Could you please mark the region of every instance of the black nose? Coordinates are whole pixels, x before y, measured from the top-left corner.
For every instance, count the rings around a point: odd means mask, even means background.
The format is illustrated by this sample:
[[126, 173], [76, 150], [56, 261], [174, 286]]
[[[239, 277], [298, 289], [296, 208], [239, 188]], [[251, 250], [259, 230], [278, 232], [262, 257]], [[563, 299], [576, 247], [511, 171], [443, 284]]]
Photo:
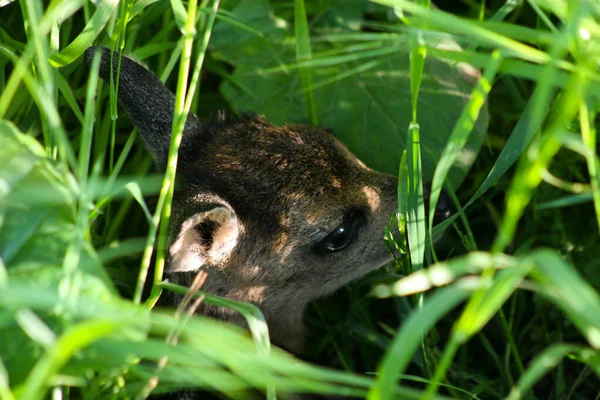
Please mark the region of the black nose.
[[[452, 205], [451, 201], [447, 193], [443, 189], [438, 200], [434, 215], [434, 225], [438, 224], [442, 222], [448, 218], [452, 213], [454, 209]], [[430, 193], [431, 189], [430, 184], [426, 183], [424, 186], [424, 198], [426, 206], [426, 212], [428, 212], [429, 206]]]
[[448, 194], [442, 190], [435, 210], [434, 217], [434, 225], [438, 224], [442, 222], [448, 218], [452, 213], [454, 209]]

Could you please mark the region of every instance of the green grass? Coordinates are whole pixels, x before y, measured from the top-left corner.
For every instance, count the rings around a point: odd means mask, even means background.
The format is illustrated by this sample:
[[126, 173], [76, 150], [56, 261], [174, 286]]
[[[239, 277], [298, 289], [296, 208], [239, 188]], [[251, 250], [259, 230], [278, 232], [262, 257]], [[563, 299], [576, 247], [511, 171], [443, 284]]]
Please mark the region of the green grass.
[[[371, 2], [315, 1], [104, 1], [100, 2], [20, 0], [0, 6], [0, 395], [0, 399], [75, 398], [145, 398], [151, 393], [196, 387], [243, 399], [258, 390], [270, 399], [298, 391], [376, 399], [600, 399], [600, 184], [596, 114], [599, 108], [600, 2], [555, 0], [441, 2], [390, 0]], [[302, 362], [270, 345], [264, 319], [257, 307], [198, 292], [205, 302], [233, 308], [247, 320], [251, 333], [199, 316], [188, 316], [184, 309], [160, 310], [153, 306], [165, 291], [183, 292], [187, 289], [163, 281], [164, 251], [183, 121], [190, 111], [205, 119], [218, 110], [261, 112], [274, 122], [304, 122], [331, 129], [351, 150], [373, 168], [399, 175], [399, 209], [394, 219], [408, 238], [386, 235], [387, 244], [404, 252], [398, 261], [312, 304], [304, 317], [311, 333]], [[89, 45], [103, 45], [141, 59], [177, 94], [168, 167], [164, 176], [152, 172], [150, 158], [116, 103], [115, 87], [97, 79], [97, 63], [88, 71], [80, 57]], [[425, 210], [433, 210], [443, 187], [453, 196], [457, 212], [439, 227], [425, 220]], [[422, 182], [432, 182], [431, 204], [422, 203]], [[443, 227], [445, 236], [432, 247], [432, 237]], [[142, 292], [145, 285], [152, 288], [146, 300]]]

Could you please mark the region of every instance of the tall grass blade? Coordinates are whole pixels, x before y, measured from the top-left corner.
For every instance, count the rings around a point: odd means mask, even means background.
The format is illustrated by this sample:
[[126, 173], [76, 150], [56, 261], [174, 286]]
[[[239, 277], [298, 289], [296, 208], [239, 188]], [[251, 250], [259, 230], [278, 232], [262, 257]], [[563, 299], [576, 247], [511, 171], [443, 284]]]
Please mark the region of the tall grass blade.
[[576, 345], [564, 344], [554, 344], [535, 357], [528, 368], [520, 378], [516, 386], [512, 388], [510, 393], [505, 400], [519, 400], [527, 397], [527, 394], [537, 382], [553, 368], [554, 368], [566, 357], [571, 356], [584, 362], [589, 362], [590, 366], [594, 369], [596, 374], [600, 374], [600, 364], [599, 355], [588, 348]]
[[189, 91], [186, 90], [195, 28], [195, 22], [197, 7], [197, 1], [193, 0], [188, 3], [188, 16], [185, 29], [186, 34], [181, 55], [179, 78], [177, 87], [172, 131], [166, 171], [151, 229], [148, 236], [148, 240], [142, 263], [134, 297], [134, 301], [139, 302], [141, 298], [141, 293], [148, 270], [159, 220], [161, 224], [159, 237], [153, 287], [147, 303], [151, 306], [156, 302], [161, 292], [160, 284], [162, 278], [165, 262], [165, 256], [164, 252], [166, 245], [168, 224], [171, 213], [171, 203], [174, 191], [175, 175], [177, 167], [177, 155], [184, 127], [198, 83], [199, 76], [219, 5], [219, 0], [213, 1], [213, 13], [209, 19], [202, 37], [201, 47], [195, 66]]
[[102, 0], [94, 14], [81, 33], [65, 48], [59, 52], [51, 56], [49, 60], [52, 66], [57, 67], [62, 67], [71, 63], [82, 55], [87, 48], [91, 46], [96, 38], [113, 15], [119, 3], [119, 0]]
[[[248, 324], [249, 328], [258, 350], [263, 354], [268, 354], [270, 351], [270, 343], [268, 329], [263, 315], [258, 307], [248, 303], [244, 303], [213, 295], [205, 292], [199, 291], [194, 297], [204, 296], [204, 302], [213, 305], [232, 309], [240, 313], [244, 318]], [[167, 282], [160, 283], [163, 288], [180, 294], [184, 294], [188, 293], [189, 289], [185, 287]]]
[[[411, 39], [410, 62], [411, 113], [412, 117], [407, 136], [406, 164], [407, 168], [406, 175], [408, 184], [406, 193], [407, 209], [406, 217], [408, 241], [412, 270], [422, 269], [424, 262], [424, 256], [426, 232], [422, 167], [421, 163], [420, 130], [418, 115], [418, 98], [422, 80], [426, 54], [426, 50], [421, 35], [421, 31], [416, 31], [415, 36]], [[400, 10], [396, 9], [396, 14], [400, 13]], [[427, 7], [429, 2], [425, 1]]]
[[455, 125], [446, 146], [443, 151], [435, 170], [431, 187], [429, 210], [429, 220], [428, 222], [431, 242], [433, 242], [433, 237], [432, 230], [436, 207], [446, 178], [459, 153], [465, 145], [472, 131], [491, 89], [494, 80], [503, 58], [499, 52], [494, 51], [483, 75], [474, 89], [468, 102]]
[[596, 138], [596, 130], [595, 126], [591, 121], [595, 121], [595, 113], [590, 116], [590, 110], [586, 101], [582, 101], [580, 104], [579, 114], [581, 131], [582, 137], [584, 144], [589, 151], [585, 156], [589, 172], [597, 223], [599, 232], [600, 232], [600, 167], [596, 153], [597, 147]]
[[554, 251], [547, 249], [535, 251], [530, 257], [535, 263], [535, 268], [532, 276], [541, 286], [541, 293], [548, 297], [557, 305], [562, 308], [594, 349], [600, 349], [600, 296], [597, 291], [578, 274], [571, 265], [567, 263]]
[[[305, 7], [304, 0], [294, 0], [294, 15], [295, 27], [296, 49], [296, 59], [298, 63], [311, 59], [311, 53], [310, 36]], [[314, 95], [314, 89], [312, 85], [312, 68], [309, 66], [301, 66], [299, 69], [309, 117], [311, 124], [317, 126], [318, 120]]]
[[415, 272], [405, 277], [400, 279], [392, 285], [387, 286], [383, 285], [376, 287], [375, 293], [378, 297], [399, 296], [405, 296], [430, 290], [434, 288], [450, 284], [468, 274], [476, 274], [480, 273], [491, 266], [498, 269], [502, 269], [517, 266], [517, 261], [512, 257], [502, 254], [493, 255], [485, 252], [472, 252], [463, 257], [458, 257], [446, 262], [439, 262], [427, 268]]
[[[505, 56], [518, 57], [532, 62], [543, 63], [551, 61], [549, 55], [542, 51], [517, 41], [513, 40], [484, 28], [479, 24], [475, 23], [438, 10], [429, 10], [422, 6], [406, 0], [371, 0], [374, 2], [392, 7], [399, 6], [426, 22], [430, 28], [438, 28], [443, 31], [462, 34], [468, 37], [476, 38], [481, 42], [491, 47], [505, 50]], [[569, 63], [560, 62], [557, 64], [565, 66]]]
[[387, 350], [377, 369], [377, 378], [367, 397], [370, 400], [391, 399], [395, 398], [393, 389], [398, 379], [404, 372], [412, 359], [414, 353], [419, 347], [423, 337], [439, 319], [469, 296], [473, 287], [458, 285], [452, 287], [442, 288], [425, 301], [423, 307], [415, 310], [403, 324], [400, 330]]
[[97, 319], [95, 320], [85, 321], [71, 327], [62, 335], [53, 347], [48, 350], [31, 371], [23, 387], [15, 389], [17, 393], [22, 392], [19, 398], [26, 400], [35, 400], [44, 397], [44, 393], [50, 385], [48, 380], [61, 369], [77, 351], [104, 337], [109, 335], [121, 328], [122, 329], [126, 321], [106, 320]]
[[423, 180], [419, 125], [412, 122], [407, 132], [407, 174], [406, 199], [407, 203], [406, 226], [412, 270], [417, 270], [423, 268], [426, 234], [425, 207], [424, 201]]

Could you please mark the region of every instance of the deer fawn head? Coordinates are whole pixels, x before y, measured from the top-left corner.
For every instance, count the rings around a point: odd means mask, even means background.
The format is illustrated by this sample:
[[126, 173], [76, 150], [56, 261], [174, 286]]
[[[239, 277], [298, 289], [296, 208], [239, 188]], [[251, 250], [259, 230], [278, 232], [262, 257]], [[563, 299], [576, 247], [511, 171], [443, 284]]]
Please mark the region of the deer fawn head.
[[[179, 184], [173, 202], [168, 251], [168, 279], [188, 285], [200, 269], [208, 274], [203, 290], [233, 299], [257, 304], [264, 314], [274, 343], [296, 352], [302, 345], [302, 313], [308, 302], [331, 293], [348, 282], [389, 262], [391, 257], [383, 243], [383, 232], [397, 206], [397, 177], [377, 172], [367, 167], [330, 133], [322, 129], [299, 125], [276, 126], [256, 115], [233, 119], [222, 117], [210, 124], [202, 124], [195, 115], [188, 115], [179, 152], [177, 179]], [[120, 68], [118, 100], [135, 124], [159, 168], [164, 168], [169, 147], [175, 97], [155, 75], [131, 59], [123, 56]], [[84, 57], [90, 65], [96, 51], [101, 51], [100, 76], [109, 82], [112, 67], [116, 78], [118, 53], [111, 59], [108, 49], [89, 48]], [[230, 310], [206, 306], [202, 311], [224, 320], [241, 323], [240, 317]]]

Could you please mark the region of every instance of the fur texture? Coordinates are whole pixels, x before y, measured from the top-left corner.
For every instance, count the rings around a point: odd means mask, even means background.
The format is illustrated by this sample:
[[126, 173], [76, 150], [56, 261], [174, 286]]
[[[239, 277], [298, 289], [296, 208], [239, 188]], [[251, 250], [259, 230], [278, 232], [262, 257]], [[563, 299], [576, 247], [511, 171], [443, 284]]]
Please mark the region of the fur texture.
[[[275, 126], [260, 115], [250, 115], [237, 119], [222, 118], [210, 125], [201, 124], [193, 114], [187, 120], [181, 146], [177, 178], [180, 188], [175, 195], [170, 230], [169, 280], [185, 285], [190, 283], [198, 270], [205, 270], [209, 274], [203, 290], [233, 299], [257, 304], [264, 314], [274, 343], [293, 352], [300, 352], [303, 341], [302, 314], [308, 302], [330, 293], [352, 280], [392, 260], [383, 243], [383, 230], [397, 206], [397, 178], [368, 169], [330, 133], [321, 129], [299, 125]], [[174, 96], [151, 72], [131, 59], [123, 56], [120, 71], [118, 99], [133, 121], [160, 169], [164, 167], [169, 146]], [[100, 75], [104, 80], [110, 81], [111, 64], [116, 77], [118, 53], [114, 54], [112, 62], [108, 49], [89, 48], [84, 58], [89, 65], [97, 52], [101, 52]], [[203, 305], [200, 312], [243, 326], [243, 319], [232, 310]], [[235, 242], [225, 242], [232, 239], [231, 230], [235, 231]]]

